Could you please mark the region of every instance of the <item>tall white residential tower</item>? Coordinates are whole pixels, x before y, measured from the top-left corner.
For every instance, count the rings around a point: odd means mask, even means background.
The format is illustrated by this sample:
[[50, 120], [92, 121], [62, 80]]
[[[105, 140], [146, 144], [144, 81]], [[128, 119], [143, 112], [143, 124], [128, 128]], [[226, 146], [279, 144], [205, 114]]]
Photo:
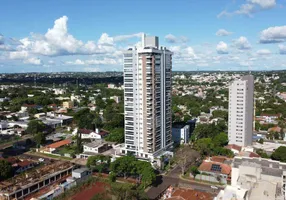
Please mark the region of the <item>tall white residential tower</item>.
[[159, 47], [159, 42], [158, 37], [148, 36], [142, 35], [142, 46], [137, 48], [136, 47], [128, 49], [124, 54], [124, 96], [125, 118], [125, 145], [121, 153], [131, 153], [138, 157], [148, 159], [152, 159], [159, 155], [172, 145], [171, 134], [171, 81], [172, 59], [172, 53], [164, 47]]
[[236, 80], [231, 83], [229, 87], [229, 115], [228, 134], [229, 144], [235, 144], [241, 146], [247, 146], [252, 145], [253, 129], [253, 118], [254, 112], [253, 114], [254, 94], [254, 79], [252, 75], [245, 75], [240, 80]]

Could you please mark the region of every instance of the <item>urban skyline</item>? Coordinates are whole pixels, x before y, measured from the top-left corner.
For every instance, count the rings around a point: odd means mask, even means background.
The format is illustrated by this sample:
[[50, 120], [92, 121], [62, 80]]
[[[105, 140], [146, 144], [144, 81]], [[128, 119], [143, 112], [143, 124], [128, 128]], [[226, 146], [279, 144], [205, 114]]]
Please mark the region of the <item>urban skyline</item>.
[[[207, 1], [199, 2], [187, 1], [162, 3], [159, 1], [142, 4], [128, 0], [120, 1], [83, 1], [79, 4], [75, 2], [71, 2], [61, 1], [38, 2], [34, 0], [25, 3], [15, 0], [13, 5], [8, 1], [3, 1], [1, 5], [2, 9], [0, 25], [0, 72], [43, 72], [76, 71], [94, 72], [99, 71], [122, 71], [122, 52], [131, 46], [139, 45], [141, 33], [144, 32], [148, 35], [158, 35], [161, 39], [161, 44], [174, 52], [173, 67], [174, 71], [225, 70], [278, 70], [285, 69], [286, 35], [286, 27], [284, 22], [285, 14], [285, 0], [275, 0], [215, 1]], [[139, 6], [148, 10], [148, 15], [136, 11]], [[106, 10], [112, 10], [115, 17], [111, 17]], [[155, 18], [157, 23], [147, 23]]]

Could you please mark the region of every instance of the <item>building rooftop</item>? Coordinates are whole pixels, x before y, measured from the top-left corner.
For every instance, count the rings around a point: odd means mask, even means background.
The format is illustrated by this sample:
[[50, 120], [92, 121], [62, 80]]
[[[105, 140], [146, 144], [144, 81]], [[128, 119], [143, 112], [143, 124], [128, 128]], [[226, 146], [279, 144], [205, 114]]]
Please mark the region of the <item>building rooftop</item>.
[[73, 143], [72, 142], [72, 141], [68, 139], [65, 140], [64, 140], [57, 142], [56, 142], [46, 146], [48, 148], [58, 148], [65, 145]]
[[95, 148], [104, 144], [106, 144], [101, 140], [94, 140], [93, 142], [85, 144], [83, 145], [85, 146], [93, 148]]
[[86, 171], [89, 171], [89, 169], [85, 167], [81, 167], [83, 168], [80, 168], [73, 170], [73, 172], [78, 173], [82, 173]]
[[21, 188], [26, 188], [32, 185], [37, 182], [44, 180], [52, 175], [56, 174], [66, 169], [74, 167], [73, 166], [70, 162], [66, 161], [55, 161], [54, 163], [40, 167], [36, 169], [26, 173], [25, 175], [21, 174], [10, 179], [0, 182], [0, 192], [5, 193], [11, 193], [16, 191], [20, 189]]
[[280, 177], [283, 175], [283, 171], [286, 171], [286, 163], [278, 162], [280, 161], [276, 161], [269, 159], [259, 158], [251, 157], [253, 158], [245, 157], [235, 157], [233, 160], [232, 168], [239, 168], [239, 166], [248, 166], [252, 167], [261, 168], [262, 172], [260, 173], [267, 175], [269, 175], [273, 176]]
[[234, 144], [230, 144], [228, 145], [224, 148], [231, 149], [229, 150], [234, 149], [238, 151], [241, 151], [242, 149], [242, 147], [238, 145]]
[[229, 165], [218, 162], [207, 161], [203, 161], [203, 163], [199, 166], [198, 170], [201, 171], [211, 172], [224, 174], [229, 175], [231, 174], [231, 166], [229, 166]]

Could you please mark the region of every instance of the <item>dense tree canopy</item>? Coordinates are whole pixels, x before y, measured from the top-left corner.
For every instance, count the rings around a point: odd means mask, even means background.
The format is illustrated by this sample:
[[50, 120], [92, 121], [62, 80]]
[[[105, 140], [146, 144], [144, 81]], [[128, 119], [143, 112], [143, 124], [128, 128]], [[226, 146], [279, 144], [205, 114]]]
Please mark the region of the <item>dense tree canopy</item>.
[[28, 126], [26, 130], [27, 133], [34, 135], [36, 134], [44, 131], [46, 126], [44, 126], [46, 125], [42, 123], [44, 122], [37, 120], [31, 120], [28, 124]]
[[286, 148], [285, 146], [281, 146], [275, 150], [271, 156], [271, 157], [273, 160], [277, 160], [282, 162], [286, 162]]
[[0, 180], [3, 180], [12, 176], [12, 172], [13, 173], [11, 164], [5, 160], [0, 160]]
[[141, 180], [142, 186], [144, 188], [150, 185], [156, 178], [155, 172], [150, 163], [148, 162], [138, 160], [133, 156], [125, 156], [118, 158], [113, 162], [112, 162], [110, 167], [113, 172], [119, 175], [124, 175], [124, 177], [127, 177], [131, 175], [136, 176]]

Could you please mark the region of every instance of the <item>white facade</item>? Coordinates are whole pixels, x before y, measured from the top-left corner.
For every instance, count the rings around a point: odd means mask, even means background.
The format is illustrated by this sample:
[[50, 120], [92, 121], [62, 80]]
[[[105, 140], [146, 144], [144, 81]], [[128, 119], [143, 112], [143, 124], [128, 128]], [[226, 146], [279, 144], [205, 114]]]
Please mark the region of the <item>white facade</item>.
[[159, 48], [158, 37], [146, 37], [143, 34], [141, 48], [131, 48], [124, 53], [124, 84], [125, 130], [125, 149], [121, 151], [124, 153], [131, 152], [137, 156], [148, 159], [153, 158], [172, 145], [171, 136], [171, 81], [172, 59], [172, 53], [164, 47]]
[[231, 181], [231, 186], [237, 188], [245, 189], [248, 190], [245, 200], [271, 200], [269, 199], [277, 200], [285, 200], [286, 171], [286, 163], [275, 161], [270, 159], [239, 157], [235, 157], [232, 164]]
[[253, 127], [253, 119], [254, 113], [253, 115], [254, 91], [254, 80], [252, 75], [247, 75], [241, 78], [243, 79], [233, 81], [229, 87], [229, 115], [228, 134], [229, 144], [235, 144], [241, 146], [247, 146], [252, 145]]

